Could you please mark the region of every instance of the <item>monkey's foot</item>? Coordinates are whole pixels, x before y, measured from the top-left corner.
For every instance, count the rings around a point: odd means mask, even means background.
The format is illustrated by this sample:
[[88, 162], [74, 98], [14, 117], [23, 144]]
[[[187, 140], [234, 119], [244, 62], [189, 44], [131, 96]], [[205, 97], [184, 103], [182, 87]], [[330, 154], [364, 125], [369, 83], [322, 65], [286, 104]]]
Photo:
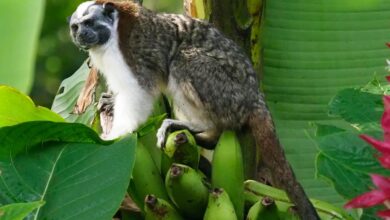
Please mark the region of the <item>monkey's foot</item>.
[[167, 138], [170, 131], [170, 127], [171, 127], [173, 123], [171, 119], [165, 119], [161, 125], [157, 132], [157, 147], [161, 148], [165, 147], [165, 143]]
[[114, 104], [114, 98], [112, 94], [110, 93], [102, 93], [98, 103], [98, 105], [97, 107], [100, 112], [105, 112], [105, 114], [109, 116], [113, 116]]
[[157, 132], [157, 145], [160, 149], [161, 148], [165, 147], [165, 143], [168, 136], [170, 132], [174, 132], [174, 131], [186, 129], [193, 134], [193, 135], [201, 132], [200, 130], [195, 128], [191, 123], [181, 121], [172, 119], [165, 119], [160, 127]]

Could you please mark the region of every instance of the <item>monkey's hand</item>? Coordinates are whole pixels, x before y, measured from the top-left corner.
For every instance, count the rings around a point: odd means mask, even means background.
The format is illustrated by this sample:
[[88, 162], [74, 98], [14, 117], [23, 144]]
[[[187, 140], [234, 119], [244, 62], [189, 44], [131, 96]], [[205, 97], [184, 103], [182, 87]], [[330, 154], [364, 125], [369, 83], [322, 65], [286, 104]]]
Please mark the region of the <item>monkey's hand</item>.
[[112, 116], [113, 116], [114, 100], [114, 98], [112, 94], [107, 92], [108, 93], [102, 93], [97, 106], [99, 112], [105, 112], [107, 115]]
[[106, 140], [114, 139], [108, 135], [111, 133], [113, 122], [113, 113], [114, 99], [111, 93], [103, 93], [102, 94], [99, 100], [97, 108], [100, 113], [100, 122], [102, 130], [101, 138], [105, 140]]

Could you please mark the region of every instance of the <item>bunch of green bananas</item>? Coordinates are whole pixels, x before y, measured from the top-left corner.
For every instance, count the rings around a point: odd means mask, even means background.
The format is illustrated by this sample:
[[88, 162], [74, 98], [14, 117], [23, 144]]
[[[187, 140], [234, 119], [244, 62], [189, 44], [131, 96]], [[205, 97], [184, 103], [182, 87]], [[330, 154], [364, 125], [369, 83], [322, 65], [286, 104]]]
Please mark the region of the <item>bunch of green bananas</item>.
[[[240, 145], [235, 133], [231, 131], [225, 131], [221, 136], [213, 154], [211, 179], [209, 179], [199, 170], [200, 148], [196, 145], [194, 137], [186, 130], [182, 130], [171, 133], [168, 138], [165, 146], [161, 151], [161, 158], [157, 161], [153, 157], [149, 148], [144, 145], [145, 141], [140, 140], [137, 149], [133, 175], [129, 188], [129, 194], [140, 208], [145, 219], [156, 220], [202, 219], [207, 220], [253, 220], [262, 219], [266, 220], [289, 219], [299, 219], [296, 214], [294, 206], [283, 191], [252, 180], [244, 180], [243, 162]], [[342, 210], [321, 201], [312, 200], [313, 203], [322, 219], [353, 219]]]

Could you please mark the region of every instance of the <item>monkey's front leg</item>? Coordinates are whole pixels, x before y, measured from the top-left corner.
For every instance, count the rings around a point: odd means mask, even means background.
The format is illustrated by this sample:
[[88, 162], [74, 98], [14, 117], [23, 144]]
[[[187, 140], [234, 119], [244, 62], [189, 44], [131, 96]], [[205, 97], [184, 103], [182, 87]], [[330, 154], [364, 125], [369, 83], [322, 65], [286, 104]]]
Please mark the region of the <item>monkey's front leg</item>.
[[158, 130], [157, 135], [157, 146], [161, 148], [165, 146], [166, 140], [170, 132], [174, 132], [173, 131], [186, 129], [187, 130], [193, 135], [195, 139], [197, 144], [205, 148], [209, 149], [213, 149], [216, 145], [219, 134], [216, 135], [216, 132], [212, 132], [203, 130], [199, 128], [195, 125], [191, 123], [173, 119], [165, 119], [162, 124]]
[[145, 92], [140, 91], [136, 94], [120, 93], [116, 94], [114, 98], [113, 118], [112, 128], [108, 135], [101, 137], [107, 140], [111, 140], [117, 138], [126, 134], [134, 132], [139, 126], [147, 120], [152, 111], [153, 105], [153, 97]]

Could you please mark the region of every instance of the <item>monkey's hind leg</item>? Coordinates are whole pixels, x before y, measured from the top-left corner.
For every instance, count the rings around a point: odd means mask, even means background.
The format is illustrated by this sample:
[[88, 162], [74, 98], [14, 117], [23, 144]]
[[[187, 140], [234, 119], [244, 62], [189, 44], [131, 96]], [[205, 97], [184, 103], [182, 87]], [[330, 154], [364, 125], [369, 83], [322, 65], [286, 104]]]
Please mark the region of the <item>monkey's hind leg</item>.
[[158, 130], [157, 135], [157, 146], [161, 148], [165, 146], [166, 140], [169, 134], [170, 133], [174, 131], [186, 129], [187, 130], [193, 135], [195, 139], [197, 144], [203, 147], [208, 149], [212, 149], [215, 147], [217, 140], [218, 137], [215, 137], [215, 135], [208, 135], [206, 131], [200, 129], [195, 125], [191, 123], [173, 119], [165, 119], [162, 124]]

